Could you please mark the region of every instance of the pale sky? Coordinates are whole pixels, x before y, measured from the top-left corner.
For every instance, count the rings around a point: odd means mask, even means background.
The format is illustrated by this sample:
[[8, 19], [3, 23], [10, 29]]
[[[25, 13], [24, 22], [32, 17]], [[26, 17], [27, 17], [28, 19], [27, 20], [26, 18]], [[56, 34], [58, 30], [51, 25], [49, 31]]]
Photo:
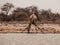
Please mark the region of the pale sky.
[[12, 3], [17, 7], [27, 7], [33, 5], [37, 6], [39, 10], [40, 9], [52, 9], [53, 12], [59, 12], [60, 14], [60, 0], [0, 0], [0, 6], [1, 6], [5, 3], [7, 2]]

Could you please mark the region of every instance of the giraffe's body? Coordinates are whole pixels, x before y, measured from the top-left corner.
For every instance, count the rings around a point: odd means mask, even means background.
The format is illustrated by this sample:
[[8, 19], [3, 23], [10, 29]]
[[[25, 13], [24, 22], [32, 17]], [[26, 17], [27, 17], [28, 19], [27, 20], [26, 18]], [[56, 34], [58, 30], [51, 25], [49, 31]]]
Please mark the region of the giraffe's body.
[[30, 19], [35, 20], [37, 19], [37, 16], [34, 14], [33, 13], [30, 17]]

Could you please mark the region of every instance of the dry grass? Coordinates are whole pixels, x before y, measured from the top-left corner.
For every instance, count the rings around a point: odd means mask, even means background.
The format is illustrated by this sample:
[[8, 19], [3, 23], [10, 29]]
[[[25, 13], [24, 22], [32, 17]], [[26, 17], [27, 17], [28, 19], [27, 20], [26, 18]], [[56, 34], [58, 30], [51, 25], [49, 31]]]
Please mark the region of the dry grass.
[[[7, 22], [2, 22], [2, 23], [0, 22], [0, 32], [7, 32], [8, 33], [9, 32], [9, 33], [14, 33], [15, 32], [15, 33], [24, 33], [24, 32], [27, 32], [27, 30], [25, 28], [28, 26], [28, 24], [22, 24], [23, 23], [13, 22], [13, 23], [12, 22], [8, 22], [8, 23]], [[37, 29], [37, 33], [43, 33], [41, 32], [41, 29], [44, 33], [60, 33], [60, 25], [59, 24], [37, 24], [37, 26], [39, 27], [39, 29]], [[35, 26], [32, 25], [30, 30], [31, 33], [36, 33]], [[24, 29], [25, 29], [25, 30]], [[24, 30], [24, 31], [23, 30]]]

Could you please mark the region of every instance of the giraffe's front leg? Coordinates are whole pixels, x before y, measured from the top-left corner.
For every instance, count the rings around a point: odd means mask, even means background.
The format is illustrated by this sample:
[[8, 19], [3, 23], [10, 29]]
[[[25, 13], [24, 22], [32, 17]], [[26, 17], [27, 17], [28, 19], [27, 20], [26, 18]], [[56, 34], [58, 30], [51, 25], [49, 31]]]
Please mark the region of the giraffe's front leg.
[[37, 25], [36, 27], [35, 25], [36, 34], [38, 30], [38, 29]]

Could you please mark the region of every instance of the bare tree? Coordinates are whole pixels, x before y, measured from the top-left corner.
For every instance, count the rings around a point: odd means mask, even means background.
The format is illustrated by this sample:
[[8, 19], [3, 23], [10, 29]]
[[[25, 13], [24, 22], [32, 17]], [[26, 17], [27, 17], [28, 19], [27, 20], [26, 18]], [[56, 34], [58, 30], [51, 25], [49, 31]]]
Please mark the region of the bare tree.
[[14, 5], [10, 3], [8, 3], [4, 4], [1, 8], [1, 10], [6, 12], [6, 16], [7, 15], [12, 7], [14, 7]]

